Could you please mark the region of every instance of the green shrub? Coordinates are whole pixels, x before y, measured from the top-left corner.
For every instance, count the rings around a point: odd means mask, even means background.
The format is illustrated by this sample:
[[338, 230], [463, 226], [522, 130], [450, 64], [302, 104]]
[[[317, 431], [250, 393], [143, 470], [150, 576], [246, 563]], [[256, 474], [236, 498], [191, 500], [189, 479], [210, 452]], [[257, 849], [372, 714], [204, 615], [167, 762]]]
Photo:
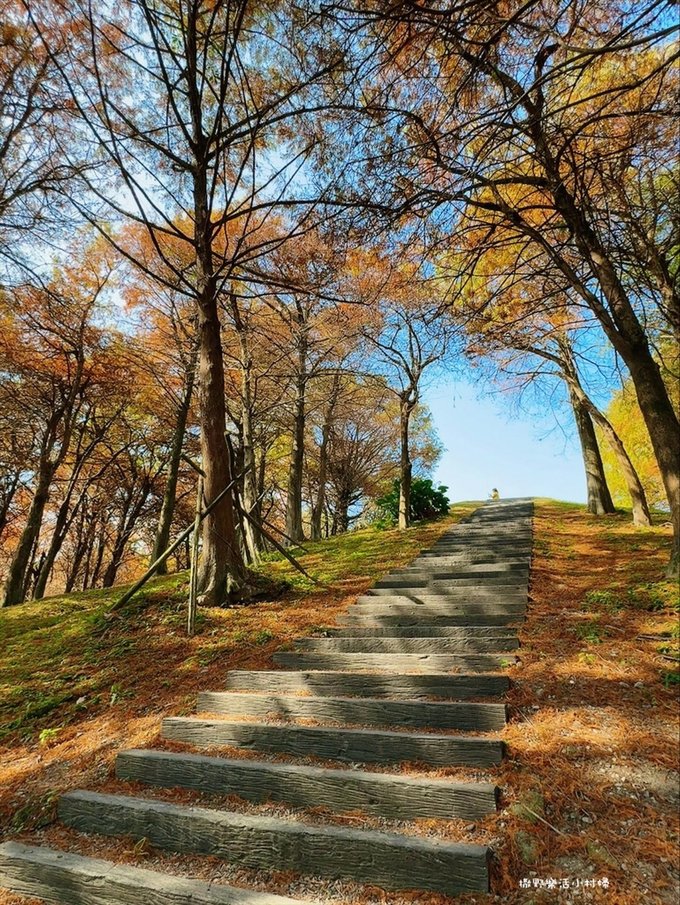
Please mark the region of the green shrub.
[[[435, 487], [430, 479], [423, 479], [417, 478], [412, 481], [410, 507], [410, 518], [412, 522], [448, 514], [450, 505], [450, 501], [446, 494], [448, 488], [442, 485]], [[376, 501], [379, 511], [378, 521], [396, 522], [398, 518], [399, 506], [400, 483], [397, 479], [389, 492]]]

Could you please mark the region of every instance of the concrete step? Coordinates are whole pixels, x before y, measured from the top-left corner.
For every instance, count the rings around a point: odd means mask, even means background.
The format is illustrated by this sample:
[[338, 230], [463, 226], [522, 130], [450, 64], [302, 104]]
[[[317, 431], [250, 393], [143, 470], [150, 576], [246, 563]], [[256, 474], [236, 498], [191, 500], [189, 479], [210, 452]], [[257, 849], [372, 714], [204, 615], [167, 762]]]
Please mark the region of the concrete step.
[[[336, 620], [341, 628], [359, 629], [359, 635], [365, 635], [367, 630], [399, 628], [418, 628], [421, 624], [444, 628], [478, 626], [501, 627], [521, 624], [525, 619], [525, 608], [499, 611], [493, 608], [488, 608], [482, 612], [467, 613], [459, 608], [427, 608], [424, 612], [422, 607], [416, 605], [396, 607], [353, 608]], [[415, 631], [416, 637], [420, 633]]]
[[146, 839], [153, 845], [172, 852], [213, 856], [245, 868], [292, 872], [320, 877], [343, 878], [388, 889], [417, 889], [454, 895], [470, 891], [487, 892], [489, 851], [485, 847], [433, 841], [417, 837], [340, 827], [315, 825], [277, 818], [248, 815], [124, 796], [75, 791], [62, 796], [59, 803], [59, 816], [66, 825], [81, 832], [113, 836], [122, 835]]
[[470, 555], [466, 556], [456, 554], [426, 555], [421, 554], [402, 570], [396, 571], [414, 571], [438, 569], [466, 569], [479, 568], [479, 570], [502, 568], [515, 565], [526, 570], [530, 568], [531, 561], [529, 557], [523, 557], [516, 554], [511, 557], [500, 557], [494, 560], [483, 555], [477, 556]]
[[530, 563], [529, 545], [519, 547], [505, 548], [501, 549], [497, 547], [479, 546], [462, 543], [444, 548], [429, 548], [421, 550], [418, 555], [418, 560], [443, 559], [448, 558], [474, 562], [490, 562], [520, 559], [527, 559]]
[[319, 722], [353, 725], [486, 731], [504, 728], [507, 719], [506, 706], [500, 703], [452, 703], [364, 698], [246, 693], [228, 691], [224, 692], [203, 692], [199, 694], [197, 708], [201, 712], [219, 713], [235, 717], [261, 718], [269, 720], [314, 720]]
[[431, 546], [435, 549], [440, 549], [449, 546], [466, 544], [472, 548], [479, 546], [486, 546], [498, 551], [507, 547], [523, 548], [526, 552], [530, 549], [533, 537], [530, 531], [508, 531], [508, 532], [473, 529], [452, 533], [437, 540]]
[[339, 670], [370, 670], [390, 672], [444, 672], [448, 671], [491, 672], [498, 671], [515, 664], [517, 658], [511, 654], [460, 655], [456, 654], [421, 654], [317, 653], [278, 652], [274, 654], [273, 660], [278, 666], [300, 670], [308, 669]]
[[492, 653], [509, 651], [520, 647], [516, 634], [509, 633], [488, 637], [473, 635], [465, 637], [444, 638], [440, 637], [374, 637], [367, 631], [366, 635], [347, 638], [309, 638], [297, 642], [296, 649], [307, 651], [355, 653], [353, 652], [382, 653], [427, 653], [432, 654], [455, 653]]
[[447, 595], [424, 595], [420, 597], [411, 597], [400, 594], [385, 594], [383, 595], [364, 595], [358, 598], [357, 603], [348, 608], [347, 615], [368, 615], [387, 612], [396, 607], [421, 614], [425, 616], [429, 613], [467, 614], [504, 613], [525, 613], [527, 606], [526, 598], [501, 596], [491, 598], [471, 599], [465, 597], [452, 598]]
[[405, 572], [387, 575], [375, 582], [374, 588], [396, 587], [413, 588], [422, 588], [446, 585], [454, 587], [474, 587], [487, 588], [491, 587], [526, 588], [528, 581], [528, 573], [505, 573], [466, 575], [438, 578], [430, 571], [421, 570], [417, 572]]
[[522, 577], [529, 572], [529, 560], [523, 562], [518, 560], [480, 563], [471, 563], [450, 561], [443, 557], [429, 560], [414, 560], [409, 566], [392, 571], [389, 576], [422, 574], [429, 575], [439, 572], [452, 577], [457, 576], [509, 574], [514, 577], [519, 573]]
[[511, 541], [518, 544], [521, 540], [530, 543], [533, 533], [531, 528], [524, 525], [493, 525], [489, 523], [473, 525], [471, 521], [464, 525], [460, 525], [445, 534], [435, 542], [436, 546], [462, 540], [475, 540], [500, 541]]
[[318, 671], [235, 671], [228, 672], [226, 686], [230, 690], [291, 694], [299, 693], [329, 696], [356, 696], [374, 698], [384, 697], [413, 698], [434, 697], [452, 699], [480, 698], [502, 695], [508, 691], [511, 683], [506, 676], [498, 675], [489, 676], [480, 674], [464, 675], [454, 675], [443, 673], [430, 673], [406, 675], [360, 672]]
[[172, 717], [163, 719], [162, 734], [165, 739], [201, 747], [226, 746], [276, 754], [285, 754], [297, 757], [315, 757], [346, 762], [389, 764], [416, 762], [431, 766], [448, 766], [467, 765], [486, 768], [500, 763], [504, 750], [499, 739], [458, 735], [421, 734], [413, 732], [366, 729], [354, 729], [263, 723], [222, 719], [206, 719], [195, 717]]
[[508, 576], [504, 575], [485, 577], [477, 577], [446, 579], [441, 580], [437, 579], [430, 580], [428, 587], [432, 589], [432, 593], [448, 593], [449, 591], [463, 588], [468, 589], [478, 588], [484, 590], [503, 589], [509, 592], [527, 593], [528, 587], [528, 574], [524, 576]]
[[426, 603], [429, 598], [438, 598], [441, 603], [443, 597], [452, 600], [482, 600], [498, 599], [513, 600], [519, 598], [525, 601], [529, 595], [526, 583], [523, 587], [516, 585], [509, 585], [482, 587], [466, 587], [462, 586], [443, 589], [430, 585], [414, 588], [402, 587], [370, 588], [360, 597], [405, 597], [411, 600], [416, 599]]
[[[503, 638], [509, 635], [515, 635], [515, 631], [504, 626], [475, 625], [449, 626], [429, 625], [424, 623], [419, 625], [403, 626], [370, 627], [370, 637], [374, 639], [412, 639], [416, 638], [427, 639], [484, 639]], [[358, 625], [353, 627], [344, 627], [331, 630], [324, 637], [343, 639], [354, 638], [363, 638], [368, 634], [366, 628]]]
[[481, 550], [488, 551], [495, 555], [508, 555], [514, 553], [528, 554], [531, 550], [533, 540], [529, 535], [521, 536], [511, 535], [503, 536], [477, 532], [464, 535], [452, 536], [438, 541], [431, 545], [428, 549], [432, 551], [442, 551], [463, 550], [473, 552]]
[[[427, 587], [435, 584], [448, 583], [457, 585], [461, 582], [465, 585], [470, 584], [485, 587], [498, 584], [505, 585], [517, 585], [528, 586], [529, 578], [529, 570], [498, 571], [488, 572], [467, 572], [463, 570], [448, 568], [444, 566], [435, 565], [431, 568], [407, 569], [386, 574], [374, 585], [378, 587], [410, 586]], [[469, 582], [464, 579], [475, 579]]]
[[116, 774], [119, 779], [167, 788], [180, 787], [220, 796], [236, 796], [257, 803], [276, 801], [300, 808], [325, 807], [338, 814], [356, 811], [381, 817], [403, 820], [429, 818], [477, 820], [496, 810], [498, 789], [491, 783], [462, 783], [441, 779], [423, 779], [355, 770], [333, 769], [246, 759], [229, 759], [192, 754], [149, 750], [131, 750], [119, 754], [116, 759]]
[[16, 894], [56, 905], [303, 905], [303, 901], [268, 893], [201, 881], [139, 868], [126, 864], [117, 864], [72, 853], [27, 845], [15, 842], [6, 842], [0, 846], [0, 886]]

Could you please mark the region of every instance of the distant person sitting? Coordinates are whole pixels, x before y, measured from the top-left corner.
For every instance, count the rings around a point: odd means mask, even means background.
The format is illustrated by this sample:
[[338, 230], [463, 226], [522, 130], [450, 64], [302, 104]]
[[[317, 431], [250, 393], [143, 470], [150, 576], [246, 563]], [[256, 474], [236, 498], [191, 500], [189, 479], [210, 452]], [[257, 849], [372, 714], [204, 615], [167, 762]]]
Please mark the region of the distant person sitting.
[[496, 500], [500, 500], [500, 496], [499, 492], [497, 488], [493, 488], [490, 495], [490, 499], [496, 501]]

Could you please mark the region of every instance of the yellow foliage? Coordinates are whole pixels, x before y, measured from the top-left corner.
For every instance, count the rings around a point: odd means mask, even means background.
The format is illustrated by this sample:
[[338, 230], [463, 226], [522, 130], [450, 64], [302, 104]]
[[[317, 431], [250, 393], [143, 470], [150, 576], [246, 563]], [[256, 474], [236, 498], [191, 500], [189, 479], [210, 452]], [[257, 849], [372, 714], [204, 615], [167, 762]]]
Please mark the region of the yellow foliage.
[[[627, 379], [622, 388], [614, 396], [606, 412], [608, 418], [619, 435], [640, 477], [650, 505], [666, 507], [667, 499], [657, 463], [631, 380]], [[605, 440], [601, 438], [601, 450], [608, 482], [615, 503], [629, 506], [629, 499], [624, 478], [614, 455]], [[680, 411], [680, 391], [677, 380], [669, 377], [666, 382], [676, 411]], [[678, 369], [666, 360], [666, 364], [673, 373]]]

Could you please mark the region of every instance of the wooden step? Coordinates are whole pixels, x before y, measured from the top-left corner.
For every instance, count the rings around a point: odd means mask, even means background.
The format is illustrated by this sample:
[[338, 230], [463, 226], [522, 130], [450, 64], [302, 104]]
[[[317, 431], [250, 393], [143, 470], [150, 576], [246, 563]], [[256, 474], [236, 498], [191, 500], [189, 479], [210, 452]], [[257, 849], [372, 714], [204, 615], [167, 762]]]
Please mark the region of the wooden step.
[[510, 686], [509, 677], [501, 675], [452, 675], [444, 673], [429, 673], [407, 675], [359, 672], [315, 671], [241, 671], [235, 670], [228, 673], [226, 683], [227, 689], [242, 691], [258, 691], [289, 694], [300, 693], [329, 696], [356, 696], [373, 698], [386, 697], [414, 698], [433, 697], [452, 699], [479, 698], [505, 694]]
[[496, 811], [498, 788], [489, 783], [458, 783], [443, 779], [414, 778], [355, 770], [333, 769], [249, 760], [229, 759], [192, 754], [149, 750], [133, 750], [120, 753], [116, 759], [116, 774], [119, 779], [164, 787], [181, 787], [221, 796], [235, 795], [257, 803], [272, 800], [303, 808], [325, 807], [338, 814], [354, 811], [389, 818], [404, 820], [424, 818], [458, 818], [475, 820]]
[[465, 765], [488, 767], [500, 763], [504, 750], [499, 739], [468, 736], [428, 734], [382, 730], [272, 724], [220, 719], [203, 719], [196, 717], [170, 717], [162, 721], [162, 734], [165, 739], [195, 745], [199, 747], [226, 746], [299, 757], [315, 756], [321, 758], [341, 761], [388, 764], [416, 762], [431, 766], [448, 766]]
[[52, 905], [303, 905], [303, 901], [268, 893], [201, 881], [139, 868], [126, 864], [117, 864], [66, 852], [12, 842], [6, 842], [0, 846], [0, 886], [12, 892], [32, 899], [37, 898]]
[[391, 672], [430, 672], [463, 671], [479, 672], [498, 671], [514, 664], [517, 658], [511, 654], [486, 655], [432, 654], [391, 654], [291, 652], [283, 651], [274, 654], [273, 659], [276, 664], [284, 668], [303, 669], [347, 669], [353, 671], [364, 669]]
[[357, 652], [380, 653], [427, 653], [431, 654], [503, 652], [519, 648], [518, 636], [507, 633], [494, 636], [472, 635], [451, 638], [437, 637], [375, 637], [370, 635], [347, 638], [310, 638], [301, 640], [296, 643], [296, 649], [307, 651], [356, 653]]
[[201, 712], [220, 713], [238, 717], [291, 720], [305, 719], [351, 725], [470, 730], [485, 731], [504, 728], [506, 721], [506, 706], [500, 703], [451, 703], [376, 699], [349, 697], [324, 697], [227, 692], [203, 692], [198, 695], [197, 709]]
[[454, 895], [469, 891], [487, 892], [489, 850], [480, 846], [453, 844], [410, 836], [333, 826], [308, 825], [301, 822], [185, 806], [140, 798], [76, 791], [63, 795], [59, 803], [59, 816], [66, 825], [81, 832], [144, 838], [161, 849], [187, 854], [201, 854], [214, 856], [244, 868], [284, 871], [335, 879], [344, 878], [389, 889], [417, 889]]

